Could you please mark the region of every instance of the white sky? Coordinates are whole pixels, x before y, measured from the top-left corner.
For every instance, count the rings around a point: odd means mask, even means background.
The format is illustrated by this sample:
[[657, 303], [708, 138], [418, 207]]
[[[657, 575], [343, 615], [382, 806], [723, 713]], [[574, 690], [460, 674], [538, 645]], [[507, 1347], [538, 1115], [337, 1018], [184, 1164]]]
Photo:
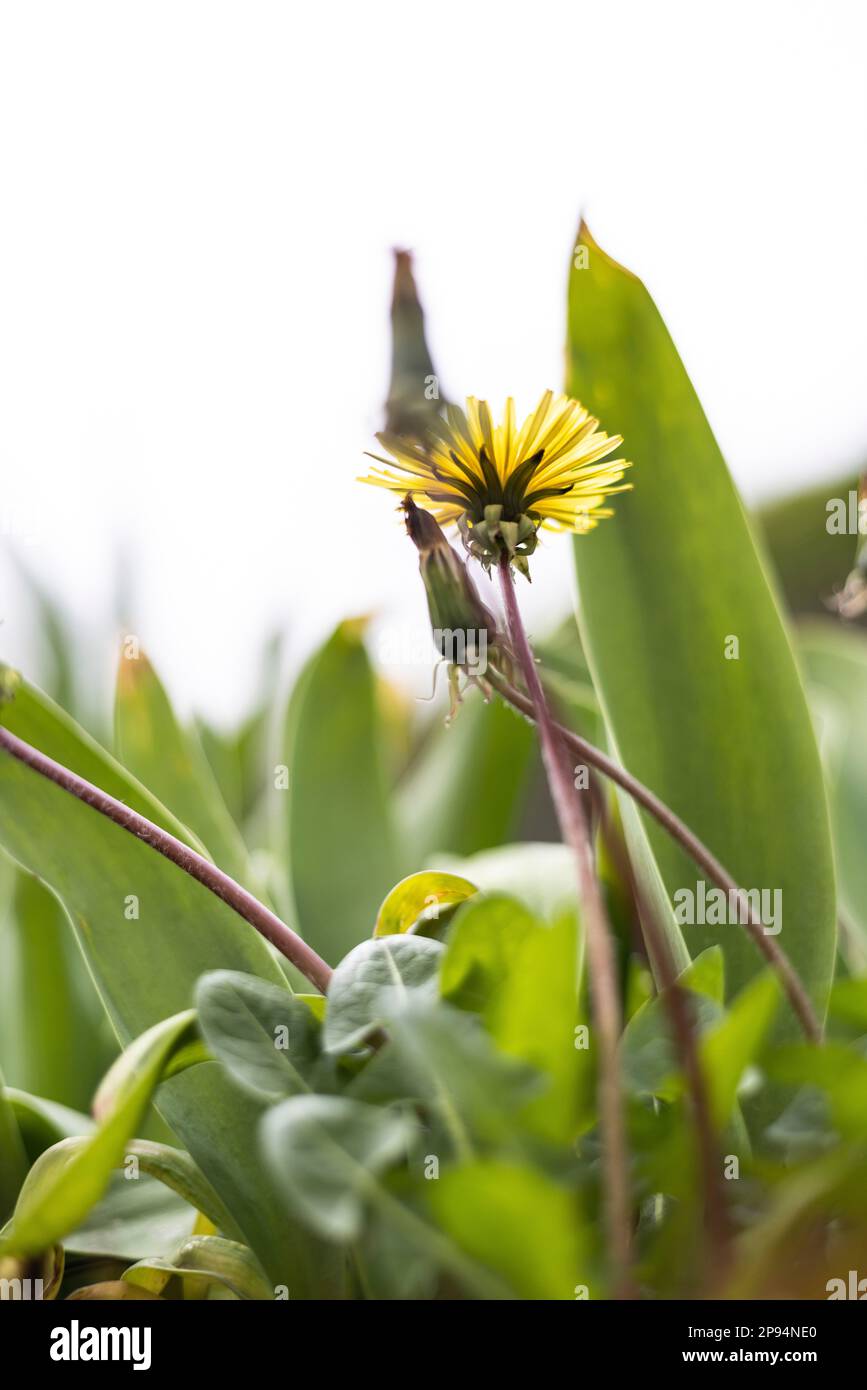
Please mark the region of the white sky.
[[[78, 621], [110, 647], [111, 593], [119, 552], [136, 576], [135, 628], [183, 705], [228, 718], [245, 702], [264, 633], [284, 624], [296, 660], [341, 616], [373, 610], [409, 640], [425, 616], [412, 553], [385, 495], [356, 485], [387, 383], [390, 247], [411, 246], [446, 392], [529, 399], [562, 379], [565, 274], [581, 208], [600, 242], [645, 278], [674, 334], [738, 481], [750, 499], [856, 463], [867, 453], [866, 7], [858, 3], [692, 3], [474, 2], [326, 4], [1, 0], [0, 27], [0, 538], [54, 586]], [[538, 620], [569, 605], [568, 545], [549, 541], [535, 568], [531, 610]], [[28, 623], [4, 556], [0, 561], [2, 655], [17, 664], [29, 660]]]

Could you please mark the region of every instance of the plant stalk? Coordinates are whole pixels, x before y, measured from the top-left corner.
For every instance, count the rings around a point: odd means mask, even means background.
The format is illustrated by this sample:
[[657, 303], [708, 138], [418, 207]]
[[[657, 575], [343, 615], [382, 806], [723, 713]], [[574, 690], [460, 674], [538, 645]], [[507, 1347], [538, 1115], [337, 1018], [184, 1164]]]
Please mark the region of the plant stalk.
[[[785, 994], [808, 1040], [814, 1044], [822, 1041], [822, 1027], [806, 989], [787, 955], [774, 939], [766, 934], [745, 893], [721, 863], [690, 828], [653, 792], [601, 750], [561, 725], [556, 724], [555, 728], [569, 749], [621, 787], [640, 805], [645, 808], [705, 873], [708, 879], [728, 895], [733, 894], [738, 905], [738, 918], [779, 978]], [[506, 702], [531, 719], [537, 719], [534, 703], [490, 666], [485, 677]]]
[[612, 936], [595, 868], [591, 841], [584, 809], [568, 767], [562, 733], [554, 721], [544, 693], [520, 613], [508, 556], [503, 557], [498, 568], [512, 646], [522, 669], [536, 719], [544, 763], [562, 835], [575, 854], [580, 902], [582, 906], [594, 1017], [599, 1046], [599, 1104], [608, 1242], [616, 1292], [622, 1297], [631, 1293], [631, 1211], [625, 1119], [620, 1081], [618, 1052], [622, 1023]]
[[0, 727], [0, 748], [139, 839], [161, 854], [212, 892], [259, 932], [307, 978], [314, 987], [326, 994], [332, 970], [315, 951], [263, 904], [222, 870], [173, 836], [124, 804], [25, 742], [5, 728]]

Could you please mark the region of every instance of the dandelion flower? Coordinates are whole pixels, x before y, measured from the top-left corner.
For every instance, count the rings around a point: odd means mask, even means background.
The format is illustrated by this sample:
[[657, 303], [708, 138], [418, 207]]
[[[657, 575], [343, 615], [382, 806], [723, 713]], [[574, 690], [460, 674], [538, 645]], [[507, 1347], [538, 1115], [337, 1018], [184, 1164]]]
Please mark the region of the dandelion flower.
[[508, 399], [502, 423], [494, 426], [488, 403], [468, 397], [466, 411], [448, 404], [445, 417], [429, 422], [424, 439], [387, 433], [376, 436], [390, 457], [371, 455], [382, 466], [361, 480], [410, 497], [430, 511], [441, 525], [458, 524], [468, 550], [488, 568], [506, 553], [519, 570], [527, 574], [526, 557], [534, 552], [539, 528], [585, 533], [613, 512], [605, 504], [607, 498], [632, 486], [622, 482], [627, 461], [608, 458], [623, 441], [598, 429], [598, 421], [577, 401], [547, 390], [535, 411], [517, 429], [513, 399]]

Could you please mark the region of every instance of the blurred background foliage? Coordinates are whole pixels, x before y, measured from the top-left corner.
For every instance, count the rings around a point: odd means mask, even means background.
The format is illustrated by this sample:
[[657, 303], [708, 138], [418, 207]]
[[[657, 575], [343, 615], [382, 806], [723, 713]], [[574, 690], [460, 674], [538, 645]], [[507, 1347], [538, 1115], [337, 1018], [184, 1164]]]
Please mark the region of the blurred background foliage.
[[[145, 652], [124, 660], [123, 645], [134, 632], [129, 575], [118, 573], [117, 628], [94, 644], [36, 574], [20, 566], [40, 642], [33, 681], [134, 773], [234, 876], [279, 908], [327, 959], [336, 959], [369, 933], [384, 894], [402, 874], [448, 857], [451, 861], [508, 843], [555, 841], [559, 838], [530, 725], [504, 705], [469, 695], [452, 727], [445, 727], [443, 701], [420, 705], [375, 670], [365, 646], [365, 623], [350, 619], [339, 626], [287, 687], [284, 653], [289, 632], [275, 633], [266, 646], [248, 710], [233, 727], [217, 727], [201, 717], [182, 722]], [[867, 862], [861, 848], [867, 825], [867, 619], [843, 622], [829, 605], [853, 566], [857, 542], [826, 529], [828, 499], [858, 490], [858, 473], [773, 500], [749, 517], [789, 617], [808, 685], [827, 775], [840, 886], [844, 959], [867, 961]], [[4, 858], [0, 862], [0, 1066], [9, 1084], [76, 1108], [85, 1108], [114, 1046], [99, 1000], [52, 892]], [[389, 428], [423, 429], [425, 411], [443, 407], [418, 390], [433, 371], [408, 253], [398, 252], [392, 310], [392, 375], [385, 412]], [[576, 623], [571, 617], [535, 640], [547, 687], [563, 721], [595, 742], [604, 742], [603, 722]], [[604, 865], [626, 958], [637, 937], [629, 884], [624, 878], [622, 834], [612, 797], [606, 792]], [[111, 651], [119, 653], [114, 693], [95, 678]], [[279, 787], [281, 766], [293, 768], [287, 784]], [[342, 846], [339, 872], [333, 871], [335, 843]]]
[[[867, 642], [863, 619], [843, 622], [831, 604], [854, 565], [857, 539], [828, 532], [827, 502], [858, 488], [858, 476], [823, 483], [744, 515], [693, 392], [653, 303], [590, 243], [597, 268], [573, 302], [570, 368], [575, 391], [600, 410], [607, 404], [645, 466], [614, 524], [578, 545], [581, 592], [590, 596], [579, 626], [572, 617], [533, 637], [547, 689], [564, 723], [621, 756], [699, 830], [747, 886], [785, 879], [787, 855], [816, 896], [800, 905], [809, 920], [794, 940], [812, 986], [829, 932], [830, 873], [820, 841], [812, 863], [777, 814], [785, 803], [825, 824], [821, 793], [805, 808], [793, 804], [811, 769], [787, 642], [764, 588], [762, 564], [780, 598], [818, 736], [839, 890], [840, 959], [831, 1008], [831, 1034], [849, 1040], [867, 1028], [862, 993], [847, 995], [844, 986], [867, 969]], [[129, 586], [119, 579], [117, 631], [103, 635], [99, 661], [83, 662], [80, 630], [59, 599], [25, 575], [42, 651], [33, 682], [87, 732], [75, 733], [31, 687], [22, 687], [6, 720], [14, 731], [17, 707], [67, 747], [44, 748], [87, 775], [89, 759], [99, 761], [102, 785], [112, 769], [88, 735], [117, 759], [120, 793], [197, 846], [283, 915], [332, 965], [371, 935], [384, 897], [403, 876], [428, 866], [461, 873], [489, 894], [511, 893], [562, 936], [562, 960], [551, 948], [506, 985], [513, 992], [485, 1020], [502, 1049], [549, 1072], [552, 1088], [527, 1114], [538, 1139], [561, 1141], [586, 1122], [588, 1084], [578, 1052], [560, 1058], [539, 1023], [539, 1000], [554, 997], [574, 948], [571, 866], [561, 846], [531, 726], [509, 708], [471, 692], [448, 727], [442, 698], [427, 706], [411, 700], [371, 661], [364, 618], [348, 616], [288, 681], [283, 631], [269, 640], [245, 716], [228, 728], [178, 716], [159, 674], [138, 645]], [[0, 1067], [32, 1156], [49, 1138], [78, 1133], [98, 1083], [118, 1048], [96, 988], [53, 892], [4, 856], [0, 861]], [[637, 1092], [659, 1088], [658, 1017], [639, 1012], [651, 992], [637, 916], [642, 903], [672, 922], [666, 894], [680, 873], [658, 831], [594, 779], [594, 815], [603, 885], [617, 937], [626, 1016], [644, 1019], [627, 1033], [625, 1052]], [[426, 412], [443, 406], [420, 395], [418, 382], [433, 373], [408, 255], [398, 253], [392, 311], [394, 351], [386, 415], [393, 428], [423, 432]], [[556, 1252], [560, 1197], [539, 1175], [479, 1169], [456, 1175], [437, 1192], [438, 1219], [447, 1230], [465, 1220], [478, 1192], [493, 1182], [506, 1210], [533, 1211], [541, 1248]], [[709, 623], [708, 592], [722, 605], [711, 639], [721, 641], [730, 612], [742, 614], [777, 684], [749, 685], [710, 697], [695, 637]], [[711, 954], [679, 958], [718, 1025], [727, 988], [758, 1039], [773, 1009], [761, 991], [738, 993], [751, 974], [727, 942], [725, 970]], [[679, 478], [652, 416], [659, 391], [676, 402], [699, 480]], [[185, 1207], [144, 1185], [123, 1220], [164, 1223], [166, 1245], [183, 1229]], [[722, 532], [699, 535], [700, 557], [675, 538], [712, 489]], [[684, 1140], [679, 1131], [666, 1155], [641, 1145], [641, 1115], [634, 1115], [634, 1139], [648, 1191]], [[593, 342], [594, 292], [624, 297], [611, 342]], [[76, 1233], [76, 1252], [111, 1256], [111, 1242], [100, 1225]], [[559, 1279], [540, 1256], [538, 1278], [519, 1267], [529, 1296], [543, 1296]], [[810, 1075], [804, 1058], [795, 1052], [774, 1063], [781, 1086]], [[630, 369], [638, 342], [658, 374], [641, 392]], [[862, 1123], [825, 1075], [818, 1075], [852, 1135]], [[94, 676], [109, 649], [118, 653], [115, 689], [102, 689]], [[750, 750], [781, 749], [778, 768], [763, 767], [751, 782]], [[483, 930], [500, 930], [496, 896], [461, 911], [486, 915]], [[777, 1138], [795, 1151], [800, 1117], [787, 1112]], [[172, 1137], [154, 1112], [138, 1131], [145, 1139]], [[623, 655], [650, 650], [647, 674]], [[94, 1218], [111, 1228], [111, 1192]], [[670, 624], [693, 604], [696, 616], [678, 632]], [[831, 975], [814, 992], [824, 1010]], [[291, 967], [281, 966], [297, 988], [307, 988]]]

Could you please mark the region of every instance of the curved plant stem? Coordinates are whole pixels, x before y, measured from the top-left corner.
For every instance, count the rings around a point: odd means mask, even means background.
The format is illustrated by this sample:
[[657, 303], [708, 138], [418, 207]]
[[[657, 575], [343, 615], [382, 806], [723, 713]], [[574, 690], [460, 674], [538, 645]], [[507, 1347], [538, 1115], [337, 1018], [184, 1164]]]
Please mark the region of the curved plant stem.
[[521, 617], [508, 556], [504, 556], [498, 568], [512, 646], [517, 656], [531, 698], [552, 798], [563, 837], [575, 854], [589, 968], [594, 1020], [599, 1044], [599, 1103], [608, 1241], [615, 1288], [620, 1297], [630, 1294], [631, 1220], [627, 1145], [618, 1053], [622, 1022], [612, 937], [594, 864], [591, 841], [584, 809], [569, 770], [562, 732], [554, 721], [543, 690]]
[[[648, 788], [606, 754], [573, 732], [558, 724], [556, 728], [568, 748], [617, 784], [650, 813], [705, 873], [709, 879], [727, 894], [734, 894], [738, 907], [738, 919], [777, 974], [791, 1006], [808, 1040], [814, 1043], [821, 1042], [822, 1028], [806, 989], [787, 955], [774, 939], [766, 934], [745, 893], [721, 863], [686, 824]], [[536, 719], [534, 703], [490, 666], [484, 677], [509, 704], [530, 718]]]
[[270, 942], [321, 992], [326, 993], [332, 972], [330, 968], [309, 945], [243, 887], [212, 863], [167, 832], [119, 801], [31, 746], [4, 728], [0, 728], [0, 748], [138, 838], [164, 856], [215, 894]]

